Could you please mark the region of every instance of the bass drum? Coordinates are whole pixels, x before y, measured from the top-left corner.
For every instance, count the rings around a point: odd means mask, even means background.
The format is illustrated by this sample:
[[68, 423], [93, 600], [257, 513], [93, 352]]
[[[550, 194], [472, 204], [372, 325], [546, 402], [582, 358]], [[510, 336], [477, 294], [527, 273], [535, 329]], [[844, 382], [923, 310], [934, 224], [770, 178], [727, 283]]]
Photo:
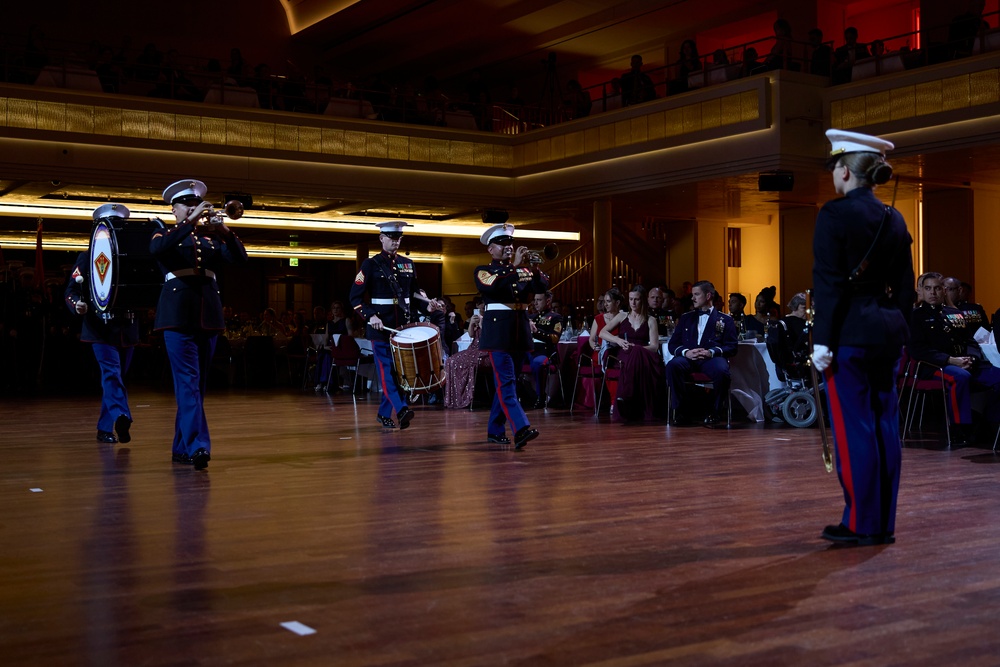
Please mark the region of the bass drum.
[[100, 317], [106, 321], [112, 319], [116, 312], [133, 311], [142, 308], [155, 308], [163, 282], [161, 273], [149, 250], [150, 239], [154, 233], [165, 229], [164, 223], [156, 217], [143, 222], [136, 220], [126, 221], [119, 217], [107, 217], [96, 220], [92, 230], [89, 248], [90, 255], [89, 293], [91, 306]]

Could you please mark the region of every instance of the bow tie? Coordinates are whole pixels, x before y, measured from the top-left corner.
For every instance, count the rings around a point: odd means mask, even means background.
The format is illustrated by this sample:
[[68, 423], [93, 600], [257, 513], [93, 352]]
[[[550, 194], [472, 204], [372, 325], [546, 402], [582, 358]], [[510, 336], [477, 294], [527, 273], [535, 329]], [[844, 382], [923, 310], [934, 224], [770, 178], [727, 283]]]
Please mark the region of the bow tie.
[[699, 317], [707, 316], [710, 315], [711, 310], [703, 310], [699, 311]]

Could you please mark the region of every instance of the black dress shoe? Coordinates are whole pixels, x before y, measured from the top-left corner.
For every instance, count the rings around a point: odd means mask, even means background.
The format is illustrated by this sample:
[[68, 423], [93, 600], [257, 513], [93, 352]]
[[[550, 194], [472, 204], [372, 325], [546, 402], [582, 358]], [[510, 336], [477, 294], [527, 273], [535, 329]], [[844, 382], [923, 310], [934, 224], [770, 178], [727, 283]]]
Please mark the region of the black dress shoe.
[[384, 428], [388, 429], [392, 429], [396, 428], [395, 422], [389, 417], [377, 415], [376, 419]]
[[533, 429], [529, 425], [522, 428], [516, 433], [514, 438], [515, 446], [515, 450], [522, 450], [528, 442], [538, 437], [539, 433], [537, 430]]
[[187, 454], [179, 453], [172, 453], [172, 462], [177, 463], [189, 465], [193, 463], [192, 459]]
[[497, 435], [492, 434], [488, 434], [487, 438], [488, 442], [498, 444], [509, 445], [512, 441], [503, 434]]
[[546, 409], [546, 396], [539, 396], [536, 400], [531, 409]]
[[97, 433], [96, 440], [102, 443], [113, 444], [118, 442], [118, 438], [113, 433], [106, 431], [98, 430]]
[[123, 414], [116, 419], [115, 426], [115, 430], [118, 436], [119, 442], [123, 443], [129, 443], [131, 439], [130, 433], [129, 432], [132, 421], [130, 418]]
[[198, 448], [191, 458], [191, 462], [196, 470], [206, 469], [211, 458], [209, 452], [203, 448]]
[[836, 526], [830, 525], [825, 527], [820, 538], [841, 544], [855, 546], [868, 546], [894, 543], [895, 540], [892, 534], [876, 534], [868, 535], [855, 533], [842, 524]]
[[405, 406], [401, 411], [397, 413], [397, 417], [399, 420], [399, 426], [400, 430], [404, 430], [408, 427], [410, 422], [415, 415], [414, 411]]

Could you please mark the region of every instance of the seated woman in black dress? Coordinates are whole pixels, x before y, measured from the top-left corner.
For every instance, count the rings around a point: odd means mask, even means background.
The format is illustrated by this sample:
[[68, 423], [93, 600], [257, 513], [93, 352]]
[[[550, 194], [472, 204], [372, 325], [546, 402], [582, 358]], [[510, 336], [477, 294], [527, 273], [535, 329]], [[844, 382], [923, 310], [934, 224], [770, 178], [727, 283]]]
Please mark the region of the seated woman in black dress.
[[[616, 408], [617, 419], [626, 423], [655, 419], [657, 411], [663, 409], [665, 389], [663, 364], [658, 352], [659, 342], [658, 325], [656, 319], [647, 313], [646, 289], [637, 284], [629, 293], [629, 311], [620, 313], [609, 320], [601, 331], [601, 337], [619, 346], [618, 356], [620, 372]], [[617, 327], [618, 335], [611, 333]]]
[[746, 331], [757, 334], [758, 340], [762, 340], [768, 327], [773, 324], [780, 314], [780, 310], [774, 299], [777, 290], [773, 285], [760, 291], [756, 297], [754, 306], [755, 314], [745, 319]]

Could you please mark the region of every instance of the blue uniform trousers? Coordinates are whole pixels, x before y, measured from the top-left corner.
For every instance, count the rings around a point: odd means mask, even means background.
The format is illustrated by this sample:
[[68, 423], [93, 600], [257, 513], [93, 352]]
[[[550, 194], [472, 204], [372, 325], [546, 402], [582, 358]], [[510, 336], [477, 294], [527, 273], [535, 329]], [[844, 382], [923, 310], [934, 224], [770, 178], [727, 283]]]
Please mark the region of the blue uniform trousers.
[[530, 366], [535, 384], [537, 394], [539, 398], [545, 396], [546, 392], [546, 382], [548, 375], [548, 363], [549, 357], [544, 355], [537, 355], [533, 352], [528, 354]]
[[898, 346], [860, 347], [842, 346], [836, 351], [833, 363], [824, 372], [830, 421], [836, 452], [836, 466], [846, 502], [842, 523], [855, 533], [867, 535], [893, 533], [894, 528], [901, 462], [901, 447], [898, 419], [896, 380], [901, 351]]
[[214, 352], [217, 336], [214, 332], [187, 333], [171, 330], [164, 330], [164, 342], [172, 370], [177, 408], [175, 423], [175, 433], [172, 450], [174, 454], [192, 456], [201, 447], [210, 452], [211, 446], [208, 426], [204, 411], [204, 401], [210, 364]]
[[984, 390], [989, 392], [984, 410], [987, 421], [994, 423], [1000, 422], [1000, 369], [983, 364], [973, 365], [971, 371], [952, 365], [948, 365], [934, 373], [935, 378], [943, 377], [948, 391], [947, 404], [952, 421], [957, 424], [972, 424], [971, 390]]
[[127, 394], [123, 381], [123, 377], [129, 368], [133, 352], [133, 347], [121, 347], [105, 343], [93, 343], [92, 348], [101, 372], [102, 394], [102, 404], [97, 429], [102, 431], [113, 432], [116, 420], [119, 415], [124, 415], [131, 420]]
[[514, 435], [529, 424], [527, 417], [517, 398], [515, 380], [516, 376], [513, 360], [509, 353], [502, 351], [489, 351], [489, 355], [494, 371], [494, 378], [496, 390], [488, 424], [488, 435], [503, 435], [505, 431], [505, 424], [510, 421]]
[[666, 379], [671, 395], [671, 403], [670, 408], [675, 410], [680, 408], [685, 388], [685, 384], [694, 372], [702, 373], [710, 378], [713, 383], [715, 397], [714, 408], [717, 415], [725, 405], [731, 381], [730, 368], [727, 358], [717, 356], [703, 361], [693, 361], [682, 356], [673, 356], [666, 365]]
[[397, 385], [396, 380], [392, 373], [393, 365], [390, 345], [388, 341], [373, 340], [372, 344], [376, 367], [383, 392], [377, 415], [384, 417], [391, 417], [393, 409], [398, 414], [402, 409], [407, 407], [406, 397]]

